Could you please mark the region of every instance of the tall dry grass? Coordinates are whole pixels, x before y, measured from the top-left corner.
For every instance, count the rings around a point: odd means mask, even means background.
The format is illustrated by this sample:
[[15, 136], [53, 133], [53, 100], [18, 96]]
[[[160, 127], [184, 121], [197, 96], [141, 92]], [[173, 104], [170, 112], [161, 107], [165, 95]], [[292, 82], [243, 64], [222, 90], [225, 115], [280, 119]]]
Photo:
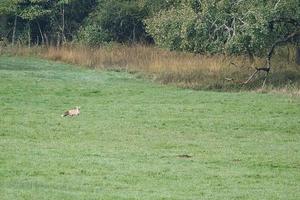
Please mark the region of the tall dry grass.
[[[82, 46], [67, 45], [59, 48], [53, 47], [17, 48], [11, 49], [10, 52], [19, 55], [33, 55], [52, 60], [56, 60], [78, 65], [85, 66], [89, 68], [95, 68], [115, 70], [122, 70], [130, 72], [140, 72], [146, 75], [150, 75], [160, 82], [168, 84], [174, 84], [181, 87], [199, 89], [240, 89], [242, 86], [236, 82], [247, 80], [245, 79], [255, 70], [254, 67], [261, 67], [265, 64], [265, 59], [257, 58], [251, 62], [247, 57], [243, 56], [207, 55], [202, 55], [190, 53], [174, 52], [158, 48], [152, 46], [138, 45], [127, 46], [125, 45], [112, 45], [99, 48], [93, 48]], [[300, 77], [299, 66], [293, 65], [288, 59], [282, 59], [286, 55], [276, 56], [272, 63], [277, 63], [272, 70], [273, 74], [268, 82], [272, 83], [272, 88], [282, 85], [290, 84], [290, 80], [294, 81], [296, 85], [300, 83]], [[254, 81], [244, 88], [254, 88], [259, 87], [264, 76], [260, 75]], [[229, 77], [234, 81], [227, 81]]]

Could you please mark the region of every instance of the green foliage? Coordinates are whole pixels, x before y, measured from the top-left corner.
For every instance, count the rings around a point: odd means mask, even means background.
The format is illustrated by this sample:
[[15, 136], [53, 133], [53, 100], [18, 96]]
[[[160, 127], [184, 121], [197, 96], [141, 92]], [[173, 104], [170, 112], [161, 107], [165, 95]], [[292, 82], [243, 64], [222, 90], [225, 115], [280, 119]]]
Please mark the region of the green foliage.
[[50, 9], [46, 9], [44, 8], [40, 5], [31, 5], [26, 7], [22, 9], [21, 10], [20, 15], [19, 15], [22, 19], [30, 21], [36, 20], [41, 17], [44, 17], [50, 14], [51, 12], [51, 10]]
[[110, 35], [108, 31], [102, 29], [102, 27], [96, 24], [90, 24], [86, 25], [80, 29], [77, 35], [77, 38], [78, 42], [89, 45], [90, 46], [99, 46], [102, 44], [104, 44], [111, 41], [112, 36]]
[[[260, 1], [255, 1], [242, 4], [235, 5], [236, 14], [234, 12], [233, 18], [235, 22], [234, 26], [231, 26], [234, 31], [229, 40], [227, 41], [226, 46], [227, 50], [232, 53], [250, 53], [258, 55], [266, 55], [266, 53], [275, 41], [284, 37], [300, 28], [300, 25], [293, 25], [286, 21], [285, 20], [281, 21], [280, 19], [292, 19], [296, 21], [300, 21], [300, 17], [299, 12], [295, 12], [293, 11], [295, 7], [299, 10], [300, 6], [299, 4], [294, 4], [298, 1], [291, 0], [293, 1], [270, 1], [266, 2]], [[290, 12], [294, 13], [292, 16]]]
[[[224, 0], [106, 0], [61, 0], [57, 1], [39, 0], [2, 0], [0, 6], [0, 15], [5, 16], [7, 20], [0, 20], [0, 24], [6, 21], [6, 25], [1, 24], [2, 29], [6, 29], [0, 33], [2, 37], [11, 37], [12, 33], [9, 29], [14, 23], [15, 16], [18, 16], [18, 26], [17, 35], [22, 35], [29, 23], [33, 41], [45, 34], [52, 40], [58, 40], [62, 38], [70, 41], [76, 38], [90, 45], [97, 45], [109, 41], [115, 41], [123, 43], [146, 42], [153, 42], [162, 47], [174, 50], [188, 51], [198, 53], [211, 53], [244, 54], [264, 56], [275, 41], [281, 39], [294, 32], [300, 32], [300, 7], [299, 0], [250, 0], [246, 1]], [[299, 37], [290, 42], [299, 45]]]
[[[299, 22], [300, 18], [299, 10], [300, 6], [298, 0], [284, 1], [261, 1], [257, 0], [245, 1], [218, 0], [213, 1], [209, 0], [200, 1], [194, 0], [189, 1], [185, 0], [175, 7], [163, 10], [145, 21], [147, 25], [147, 30], [154, 38], [156, 43], [161, 46], [176, 50], [182, 50], [196, 52], [206, 52], [215, 53], [220, 52], [225, 53], [265, 55], [269, 47], [278, 39], [300, 29], [300, 24], [292, 24], [286, 21], [277, 22], [278, 19], [292, 19]], [[269, 27], [273, 20], [272, 28]]]
[[154, 16], [150, 19], [146, 20], [145, 21], [147, 25], [147, 30], [155, 39], [155, 43], [163, 47], [168, 48], [172, 50], [184, 50], [188, 49], [190, 45], [188, 41], [193, 33], [193, 28], [194, 22], [197, 16], [190, 7], [184, 5], [179, 8], [172, 8], [168, 10], [165, 10]]
[[0, 15], [8, 15], [12, 13], [16, 10], [17, 6], [16, 7], [18, 0], [1, 0], [0, 7]]
[[[145, 40], [147, 36], [145, 32], [143, 23], [143, 19], [146, 15], [146, 10], [137, 3], [137, 1], [117, 0], [113, 1], [107, 0], [99, 1], [99, 4], [97, 8], [92, 14], [90, 18], [88, 19], [87, 26], [93, 25], [91, 26], [100, 30], [104, 30], [110, 35], [112, 40], [120, 42], [134, 42], [141, 41]], [[100, 37], [100, 41], [102, 40]]]
[[12, 37], [12, 31], [8, 28], [14, 25], [14, 20], [17, 15], [17, 24], [16, 31], [18, 40], [21, 40], [21, 36], [28, 33], [24, 33], [28, 28], [30, 26], [32, 41], [38, 42], [36, 40], [42, 41], [45, 34], [47, 37], [47, 39], [54, 41], [59, 39], [60, 35], [65, 35], [63, 36], [70, 40], [73, 39], [73, 35], [77, 32], [81, 24], [84, 19], [91, 11], [95, 5], [95, 0], [63, 0], [59, 1], [39, 0], [20, 0], [6, 1], [6, 0], [0, 3], [0, 14], [4, 15], [8, 20], [7, 20], [5, 25], [3, 25], [7, 30], [6, 32], [11, 34], [6, 34], [6, 37]]
[[49, 8], [49, 1], [47, 0], [3, 0], [5, 1], [1, 1], [0, 8], [0, 14], [2, 14], [10, 16], [17, 16], [25, 20], [31, 21], [36, 20], [41, 17], [47, 15], [48, 15], [52, 12]]
[[[105, 31], [104, 35], [109, 34], [111, 40], [119, 42], [152, 42], [152, 37], [145, 30], [144, 20], [150, 16], [156, 15], [161, 9], [165, 9], [170, 8], [179, 4], [181, 0], [172, 0], [168, 1], [162, 0], [134, 0], [130, 1], [126, 0], [98, 0], [98, 4], [97, 8], [90, 16], [86, 21], [85, 25], [88, 28], [81, 28], [79, 35], [89, 35], [93, 38], [92, 40], [96, 39], [97, 33], [90, 34], [91, 27], [94, 27], [91, 29], [99, 29], [101, 33]], [[102, 41], [102, 35], [98, 34], [99, 41]], [[83, 31], [87, 31], [89, 33], [83, 33]]]

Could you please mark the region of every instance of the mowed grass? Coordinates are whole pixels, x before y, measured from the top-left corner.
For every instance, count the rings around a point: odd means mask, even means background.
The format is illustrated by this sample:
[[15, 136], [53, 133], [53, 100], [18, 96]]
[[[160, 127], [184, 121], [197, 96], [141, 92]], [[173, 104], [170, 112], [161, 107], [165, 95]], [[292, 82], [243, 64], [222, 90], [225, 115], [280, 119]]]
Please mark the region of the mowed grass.
[[[186, 90], [157, 84], [140, 79], [133, 75], [121, 72], [90, 70], [75, 66], [33, 58], [24, 58], [0, 56], [0, 200], [23, 199], [63, 199], [67, 200], [82, 199], [143, 199], [147, 200], [160, 199], [271, 199], [300, 199], [300, 101], [299, 97], [270, 94], [246, 93], [222, 93]], [[77, 117], [61, 118], [64, 110], [81, 105], [81, 115]]]

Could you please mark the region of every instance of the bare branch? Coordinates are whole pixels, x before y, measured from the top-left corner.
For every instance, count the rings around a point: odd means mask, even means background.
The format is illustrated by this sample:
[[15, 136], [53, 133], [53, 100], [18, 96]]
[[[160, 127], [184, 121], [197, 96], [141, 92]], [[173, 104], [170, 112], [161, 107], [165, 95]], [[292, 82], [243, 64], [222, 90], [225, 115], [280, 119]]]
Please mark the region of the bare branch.
[[277, 40], [272, 46], [270, 49], [270, 50], [267, 56], [267, 68], [271, 69], [271, 58], [274, 51], [276, 47], [277, 46], [283, 43], [285, 43], [289, 42], [296, 37], [300, 36], [300, 31], [295, 31], [297, 32], [294, 32], [285, 37], [285, 38]]
[[253, 79], [254, 75], [258, 73], [259, 71], [260, 70], [256, 70], [244, 83], [243, 81], [243, 85], [247, 84], [248, 83]]

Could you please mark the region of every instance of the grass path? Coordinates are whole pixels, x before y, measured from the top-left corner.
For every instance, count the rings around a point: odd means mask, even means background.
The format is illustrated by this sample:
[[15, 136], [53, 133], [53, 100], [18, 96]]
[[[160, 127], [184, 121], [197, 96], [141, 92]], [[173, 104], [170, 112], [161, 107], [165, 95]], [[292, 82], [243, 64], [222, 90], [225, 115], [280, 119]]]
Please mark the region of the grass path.
[[[0, 199], [6, 200], [13, 199], [67, 199], [141, 199], [145, 200], [160, 199], [271, 199], [300, 199], [300, 98], [267, 94], [243, 93], [222, 93], [185, 90], [156, 84], [136, 78], [131, 74], [103, 71], [95, 71], [58, 63], [32, 58], [23, 58], [0, 56]], [[62, 111], [77, 106], [81, 106], [81, 116], [72, 118], [61, 118]], [[190, 158], [179, 156], [189, 154]]]

